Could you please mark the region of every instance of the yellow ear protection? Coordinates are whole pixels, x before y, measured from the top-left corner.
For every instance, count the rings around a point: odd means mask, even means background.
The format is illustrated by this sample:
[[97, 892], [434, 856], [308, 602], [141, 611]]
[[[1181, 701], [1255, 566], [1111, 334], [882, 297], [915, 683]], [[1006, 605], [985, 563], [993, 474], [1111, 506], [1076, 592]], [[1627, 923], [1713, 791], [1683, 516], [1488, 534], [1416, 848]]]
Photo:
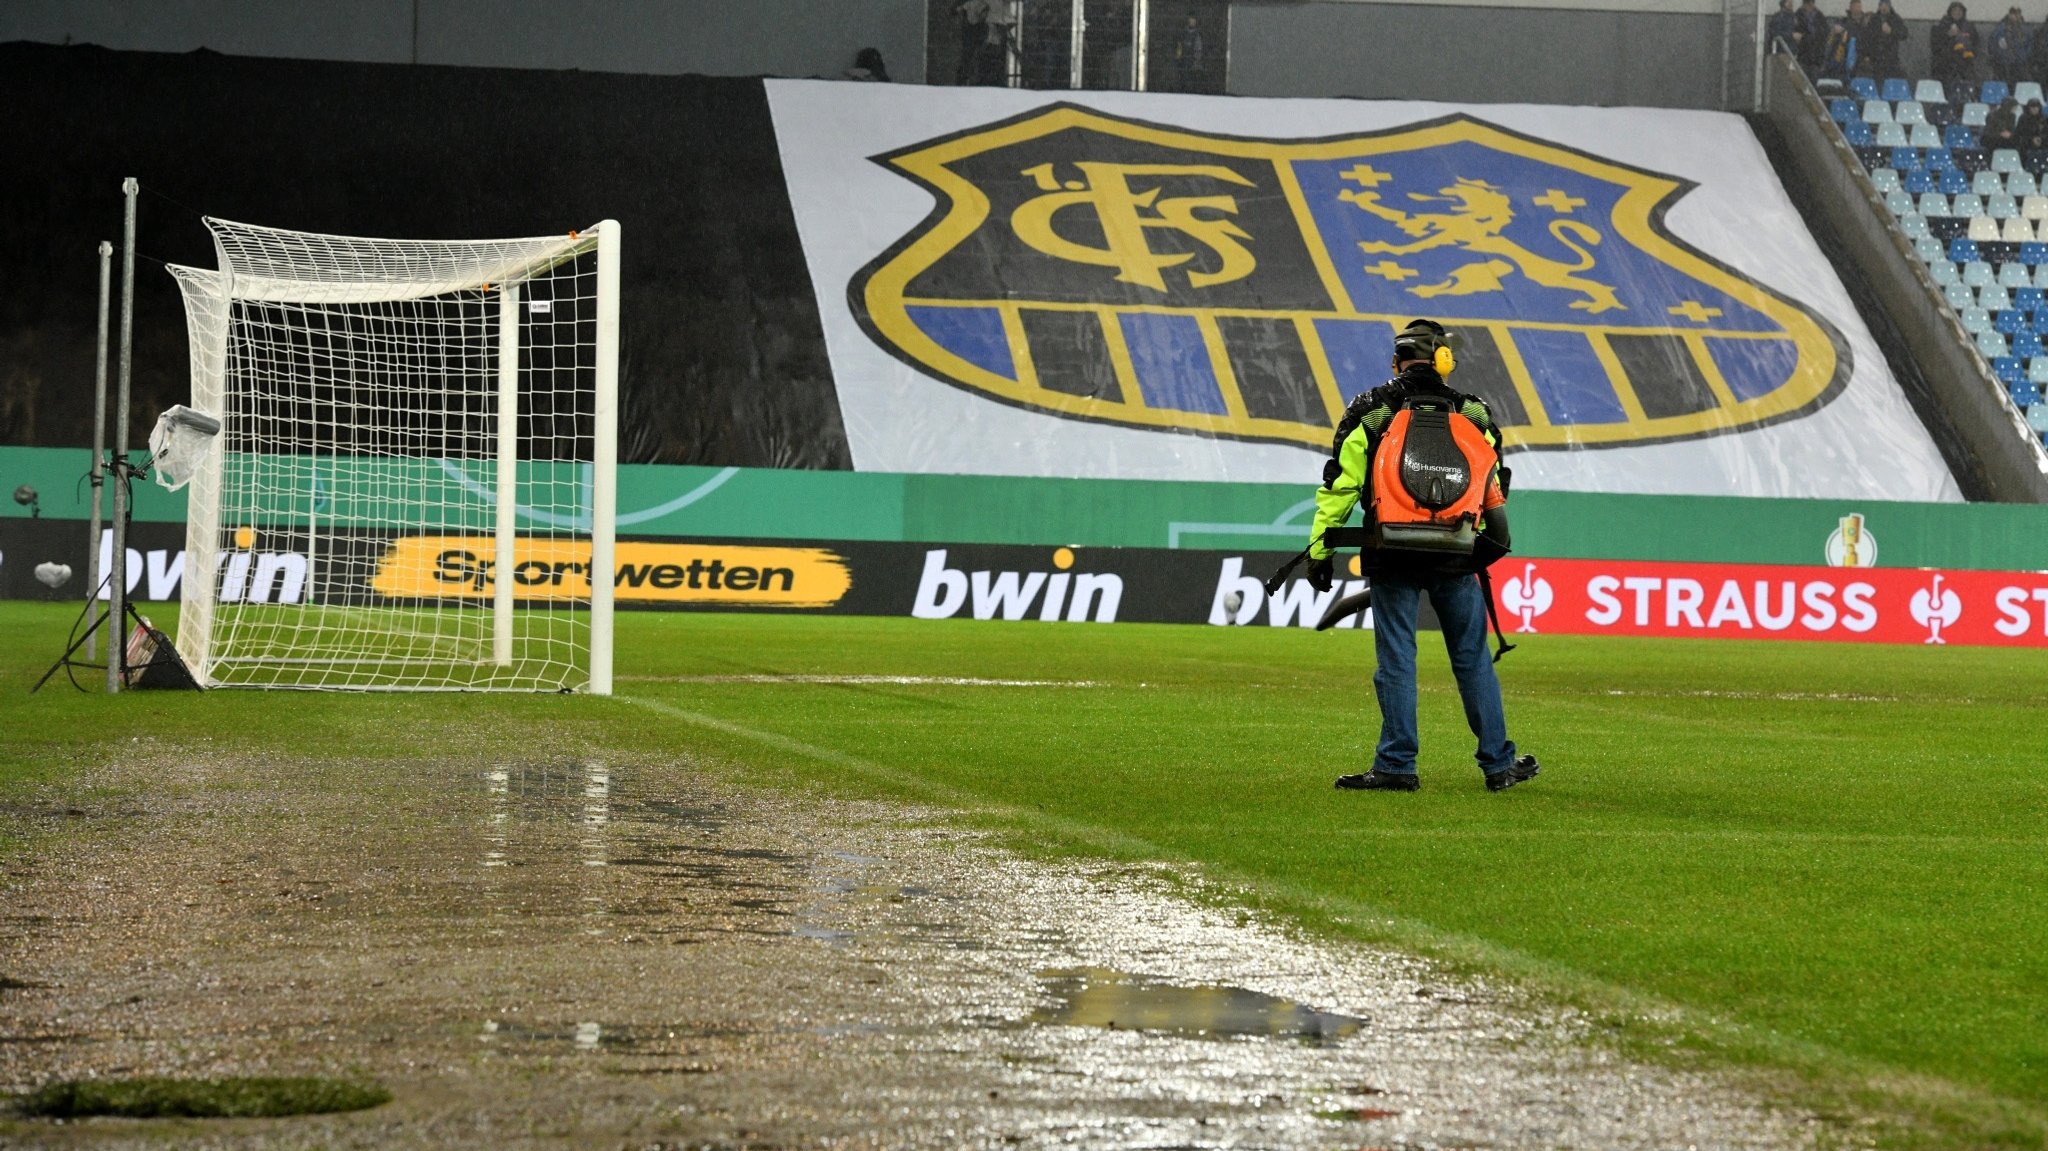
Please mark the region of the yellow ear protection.
[[1455, 354], [1448, 343], [1437, 345], [1434, 351], [1432, 359], [1433, 366], [1440, 376], [1447, 376], [1455, 370], [1456, 366]]
[[1447, 376], [1456, 369], [1457, 363], [1453, 344], [1457, 340], [1439, 324], [1428, 320], [1415, 320], [1397, 336], [1395, 347], [1396, 361], [1427, 358], [1440, 376]]

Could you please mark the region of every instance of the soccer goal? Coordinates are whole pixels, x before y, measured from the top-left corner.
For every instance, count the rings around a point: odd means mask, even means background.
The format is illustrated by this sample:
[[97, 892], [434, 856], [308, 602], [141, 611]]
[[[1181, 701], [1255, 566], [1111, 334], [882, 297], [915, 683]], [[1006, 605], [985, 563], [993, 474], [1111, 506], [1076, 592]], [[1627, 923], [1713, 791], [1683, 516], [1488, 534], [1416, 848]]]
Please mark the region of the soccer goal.
[[178, 649], [204, 686], [401, 690], [611, 690], [615, 499], [619, 225], [612, 220], [559, 236], [489, 241], [388, 240], [295, 232], [211, 219], [218, 268], [171, 267], [185, 299], [195, 408], [222, 425], [191, 477]]

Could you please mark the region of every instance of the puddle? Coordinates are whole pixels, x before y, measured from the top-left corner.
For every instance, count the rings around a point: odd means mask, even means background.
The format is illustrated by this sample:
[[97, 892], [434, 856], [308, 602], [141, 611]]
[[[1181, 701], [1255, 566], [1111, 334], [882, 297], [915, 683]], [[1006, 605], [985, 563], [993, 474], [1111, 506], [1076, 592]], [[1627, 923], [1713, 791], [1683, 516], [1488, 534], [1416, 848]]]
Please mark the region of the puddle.
[[1242, 988], [1225, 986], [1184, 986], [1101, 968], [1043, 970], [1036, 974], [1058, 1003], [1032, 1013], [1029, 1023], [1157, 1032], [1182, 1036], [1295, 1038], [1314, 1043], [1331, 1043], [1358, 1033], [1368, 1021], [1359, 1017], [1318, 1011], [1294, 1002]]

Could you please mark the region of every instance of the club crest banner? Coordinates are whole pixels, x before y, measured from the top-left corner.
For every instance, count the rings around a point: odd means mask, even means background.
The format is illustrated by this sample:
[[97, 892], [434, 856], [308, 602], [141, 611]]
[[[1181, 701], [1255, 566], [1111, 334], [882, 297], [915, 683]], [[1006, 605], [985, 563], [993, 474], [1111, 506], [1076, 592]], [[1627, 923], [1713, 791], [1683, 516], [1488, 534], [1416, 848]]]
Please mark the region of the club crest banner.
[[[1453, 385], [1489, 400], [1524, 486], [1714, 494], [1955, 499], [1954, 483], [1739, 118], [1640, 110], [1481, 108], [1099, 94], [1082, 103], [1025, 93], [771, 82], [771, 105], [857, 465], [860, 469], [1312, 482], [1344, 404], [1387, 378], [1393, 332], [1417, 315], [1444, 321], [1461, 342]], [[1674, 150], [1676, 128], [1713, 128]]]

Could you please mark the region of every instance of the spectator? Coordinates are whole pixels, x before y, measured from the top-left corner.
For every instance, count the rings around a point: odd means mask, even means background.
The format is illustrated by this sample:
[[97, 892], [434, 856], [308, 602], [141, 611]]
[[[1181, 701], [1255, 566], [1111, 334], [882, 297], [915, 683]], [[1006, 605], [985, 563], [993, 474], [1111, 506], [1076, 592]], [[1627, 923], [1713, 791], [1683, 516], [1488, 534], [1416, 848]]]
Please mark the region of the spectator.
[[1900, 50], [1908, 35], [1907, 23], [1894, 9], [1892, 0], [1878, 0], [1877, 9], [1870, 19], [1866, 37], [1861, 46], [1857, 67], [1858, 74], [1886, 78], [1904, 75], [1900, 60]]
[[1976, 78], [1976, 60], [1980, 39], [1974, 24], [1968, 20], [1966, 6], [1958, 0], [1949, 4], [1943, 18], [1937, 22], [1930, 34], [1930, 52], [1933, 76], [1944, 83], [1974, 82]]
[[1829, 20], [1817, 9], [1816, 0], [1803, 0], [1795, 15], [1795, 56], [1809, 76], [1818, 76], [1825, 66], [1829, 31]]
[[1829, 30], [1826, 42], [1823, 67], [1816, 80], [1833, 81], [1837, 85], [1847, 82], [1855, 61], [1857, 47], [1846, 20], [1829, 21]]
[[1778, 9], [1770, 18], [1766, 33], [1767, 44], [1782, 41], [1788, 49], [1796, 53], [1799, 35], [1799, 19], [1794, 9], [1794, 0], [1779, 0]]
[[2031, 99], [2018, 118], [2016, 126], [2017, 147], [2028, 150], [2041, 150], [2048, 147], [2048, 116], [2044, 116], [2042, 99]]
[[2014, 5], [1991, 32], [1989, 51], [1991, 67], [1997, 78], [2013, 85], [2024, 78], [2029, 57], [2030, 35], [2020, 9]]
[[2048, 28], [2044, 28], [2041, 33], [2037, 33], [2032, 39], [2029, 52], [2029, 78], [2039, 82], [2048, 83]]
[[845, 77], [851, 80], [861, 81], [886, 82], [890, 81], [883, 58], [878, 48], [868, 47], [858, 51], [853, 67], [847, 70]]
[[986, 22], [987, 32], [982, 49], [983, 77], [978, 83], [996, 86], [1005, 86], [1009, 83], [1010, 53], [1016, 34], [1019, 12], [1010, 0], [990, 0], [987, 6]]
[[1174, 51], [1174, 58], [1179, 91], [1199, 91], [1204, 70], [1204, 45], [1197, 16], [1189, 13], [1184, 27], [1176, 40]]
[[1870, 49], [1868, 41], [1874, 22], [1873, 18], [1864, 11], [1863, 0], [1850, 0], [1846, 14], [1839, 23], [1848, 45], [1847, 54], [1847, 66], [1851, 75], [1860, 74]]
[[980, 83], [977, 72], [983, 45], [987, 42], [987, 18], [990, 0], [963, 0], [954, 9], [958, 18], [959, 48], [954, 84], [961, 86]]
[[2021, 146], [2018, 142], [2018, 123], [2020, 116], [2017, 101], [2009, 97], [1996, 108], [1990, 111], [1980, 133], [1981, 144], [1985, 149], [2016, 148]]

